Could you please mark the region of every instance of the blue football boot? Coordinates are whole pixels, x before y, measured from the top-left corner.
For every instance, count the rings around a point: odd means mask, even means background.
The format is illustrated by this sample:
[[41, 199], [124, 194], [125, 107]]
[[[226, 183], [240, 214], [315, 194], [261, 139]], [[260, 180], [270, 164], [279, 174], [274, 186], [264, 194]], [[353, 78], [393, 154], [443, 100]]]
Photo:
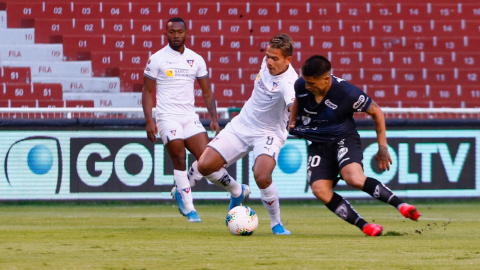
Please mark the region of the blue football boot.
[[187, 217], [188, 222], [202, 222], [202, 221], [195, 210], [194, 210], [190, 212], [186, 215]]
[[242, 203], [243, 199], [247, 197], [250, 193], [251, 192], [249, 186], [244, 184], [242, 184], [242, 191], [241, 195], [235, 198], [236, 197], [231, 196], [231, 199], [228, 210], [229, 211], [234, 207], [242, 205]]
[[178, 206], [179, 211], [183, 216], [187, 216], [187, 214], [181, 197], [179, 193], [176, 188], [176, 186], [174, 186], [171, 192], [172, 198], [176, 199]]
[[280, 223], [276, 225], [272, 228], [272, 230], [274, 235], [291, 235], [291, 232], [287, 230], [282, 226], [284, 225]]

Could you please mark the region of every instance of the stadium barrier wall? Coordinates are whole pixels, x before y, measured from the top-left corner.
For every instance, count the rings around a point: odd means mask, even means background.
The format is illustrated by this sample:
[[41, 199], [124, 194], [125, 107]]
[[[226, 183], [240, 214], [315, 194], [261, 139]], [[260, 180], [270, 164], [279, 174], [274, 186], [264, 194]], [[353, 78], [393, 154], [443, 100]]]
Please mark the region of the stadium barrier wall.
[[[77, 119], [51, 120], [0, 119], [0, 159], [4, 163], [0, 168], [0, 201], [19, 200], [158, 200], [171, 199], [170, 193], [173, 183], [173, 165], [160, 140], [154, 144], [147, 140], [142, 119]], [[464, 198], [480, 197], [480, 151], [479, 147], [480, 129], [477, 120], [436, 121], [404, 120], [387, 122], [389, 149], [393, 162], [389, 171], [379, 173], [374, 156], [377, 150], [376, 135], [370, 120], [362, 120], [358, 123], [364, 151], [364, 168], [367, 175], [376, 178], [389, 186], [398, 195], [405, 198]], [[289, 138], [279, 154], [278, 164], [273, 173], [273, 178], [278, 188], [282, 199], [314, 199], [307, 185], [307, 143], [302, 139]], [[229, 173], [239, 181], [250, 185], [252, 190], [250, 198], [259, 199], [261, 193], [254, 182], [252, 170], [253, 158], [250, 154], [228, 168]], [[194, 199], [229, 199], [228, 193], [203, 180], [193, 188]], [[336, 188], [341, 195], [350, 198], [370, 198], [367, 194], [350, 188], [341, 180]], [[187, 158], [190, 165], [195, 159], [190, 153]]]

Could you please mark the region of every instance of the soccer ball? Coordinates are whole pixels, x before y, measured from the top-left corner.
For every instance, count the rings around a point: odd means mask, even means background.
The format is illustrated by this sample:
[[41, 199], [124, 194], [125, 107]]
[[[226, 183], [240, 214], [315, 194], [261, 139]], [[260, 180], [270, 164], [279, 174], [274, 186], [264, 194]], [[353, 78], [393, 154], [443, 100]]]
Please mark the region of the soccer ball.
[[236, 235], [245, 236], [251, 236], [258, 225], [258, 218], [254, 210], [249, 207], [245, 206], [237, 206], [230, 210], [227, 215], [226, 220], [226, 224], [231, 234]]

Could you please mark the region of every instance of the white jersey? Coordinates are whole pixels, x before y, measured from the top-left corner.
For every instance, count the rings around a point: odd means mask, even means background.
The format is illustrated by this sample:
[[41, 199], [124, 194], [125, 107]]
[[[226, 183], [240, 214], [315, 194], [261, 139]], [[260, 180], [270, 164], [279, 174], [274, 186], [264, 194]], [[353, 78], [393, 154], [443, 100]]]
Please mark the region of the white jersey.
[[254, 87], [252, 95], [243, 107], [239, 115], [232, 119], [232, 128], [240, 134], [251, 131], [240, 130], [234, 126], [237, 121], [243, 124], [238, 126], [246, 125], [256, 131], [263, 133], [273, 133], [285, 140], [288, 136], [287, 127], [287, 121], [289, 116], [288, 107], [293, 104], [295, 97], [294, 83], [298, 78], [298, 74], [290, 64], [286, 72], [276, 76], [270, 74], [264, 57], [260, 71], [254, 83]]
[[174, 50], [168, 45], [158, 51], [150, 57], [144, 72], [144, 76], [156, 81], [156, 114], [158, 119], [161, 114], [171, 114], [182, 115], [195, 113], [194, 102], [194, 83], [196, 79], [207, 77], [208, 74], [205, 61], [200, 55], [185, 47], [183, 54]]

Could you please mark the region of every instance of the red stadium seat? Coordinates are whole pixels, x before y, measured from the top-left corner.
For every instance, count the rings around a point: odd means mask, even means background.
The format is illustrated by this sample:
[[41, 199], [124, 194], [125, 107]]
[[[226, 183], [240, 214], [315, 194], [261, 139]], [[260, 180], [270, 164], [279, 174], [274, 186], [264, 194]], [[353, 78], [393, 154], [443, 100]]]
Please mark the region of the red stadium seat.
[[243, 77], [243, 74], [242, 69], [236, 68], [231, 68], [229, 69], [212, 69], [212, 72], [209, 73], [209, 76], [211, 83], [236, 83], [234, 84], [246, 83], [248, 82], [248, 78]]
[[341, 78], [348, 81], [353, 84], [358, 85], [363, 84], [363, 80], [360, 76], [360, 69], [356, 68], [338, 68], [332, 67], [332, 74], [339, 78]]
[[317, 33], [313, 28], [313, 25], [312, 20], [280, 20], [278, 21], [279, 27], [278, 31], [281, 32], [286, 33], [292, 37], [293, 38], [297, 37], [298, 36], [313, 35]]
[[172, 17], [187, 17], [190, 15], [189, 14], [187, 10], [187, 3], [183, 2], [183, 3], [175, 3], [158, 2], [158, 8], [159, 12], [158, 17], [168, 19]]
[[311, 4], [309, 3], [297, 3], [284, 1], [283, 3], [280, 3], [280, 9], [279, 16], [277, 17], [287, 20], [302, 20], [309, 19], [312, 15]]
[[337, 9], [338, 14], [342, 16], [344, 20], [354, 20], [365, 19], [370, 18], [371, 14], [369, 8], [370, 8], [370, 4], [364, 3], [337, 3], [338, 6]]
[[379, 32], [377, 31], [373, 31], [373, 21], [371, 20], [339, 20], [338, 31], [339, 34], [350, 37], [355, 36], [361, 37], [368, 36], [372, 36]]
[[402, 7], [400, 3], [370, 3], [372, 4], [367, 4], [367, 9], [369, 12], [369, 18], [375, 18], [375, 20], [390, 20], [394, 19], [396, 20], [400, 19], [404, 17]]
[[460, 3], [453, 3], [449, 4], [441, 3], [428, 3], [427, 6], [427, 11], [428, 17], [432, 18], [449, 19], [462, 19], [463, 17], [463, 13], [462, 4]]
[[433, 35], [437, 33], [435, 26], [435, 21], [433, 20], [428, 20], [423, 19], [419, 20], [400, 20], [399, 23], [399, 29], [401, 32], [400, 34], [403, 36], [429, 36]]
[[364, 84], [370, 85], [373, 84], [390, 84], [394, 82], [394, 79], [392, 69], [383, 68], [379, 69], [365, 68], [360, 68], [359, 74], [360, 74], [359, 80], [360, 79], [359, 83]]
[[114, 51], [110, 52], [102, 52], [94, 51], [92, 52], [89, 51], [85, 52], [78, 52], [77, 60], [81, 61], [85, 61], [92, 60], [92, 70], [94, 76], [105, 76], [106, 68], [115, 67], [120, 67], [124, 63], [123, 52], [118, 52]]
[[105, 35], [93, 35], [89, 36], [81, 35], [63, 35], [59, 36], [51, 36], [50, 43], [62, 43], [64, 48], [63, 54], [66, 59], [71, 60], [77, 60], [77, 53], [80, 51], [104, 50], [105, 39]]
[[280, 11], [280, 3], [269, 3], [247, 2], [246, 5], [246, 10], [244, 18], [248, 19], [259, 20], [267, 20], [273, 17], [277, 17], [279, 15]]
[[77, 18], [79, 19], [83, 18], [87, 19], [102, 18], [104, 17], [100, 7], [100, 3], [98, 2], [86, 2], [76, 1], [78, 2], [73, 2], [73, 5], [72, 18]]
[[251, 35], [258, 36], [264, 36], [271, 37], [275, 35], [279, 32], [281, 22], [278, 21], [280, 20], [263, 20], [257, 19], [259, 20], [248, 20], [248, 27]]
[[246, 4], [241, 2], [217, 2], [217, 9], [219, 5], [219, 11], [216, 13], [218, 17], [218, 19], [233, 19], [231, 20], [247, 18], [246, 17], [247, 14], [246, 9]]
[[71, 34], [75, 28], [73, 28], [73, 21], [75, 20], [69, 19], [47, 19], [49, 18], [43, 19], [38, 18], [34, 20], [35, 34], [35, 39], [36, 43], [50, 43], [50, 35], [56, 35]]
[[371, 20], [372, 24], [372, 28], [371, 31], [373, 31], [374, 35], [377, 36], [392, 36], [403, 35], [401, 28], [400, 29], [401, 24], [401, 20]]
[[466, 4], [462, 4], [462, 11], [463, 9], [462, 16], [463, 14], [462, 19], [471, 19], [476, 20], [480, 19], [480, 4], [478, 3], [464, 3]]
[[[328, 58], [332, 65], [332, 68], [337, 69], [349, 68], [353, 68], [363, 66], [364, 62], [362, 60], [361, 53], [355, 52], [329, 52], [324, 56]], [[316, 52], [313, 52], [309, 54], [312, 55], [316, 54]]]
[[123, 67], [137, 68], [144, 69], [146, 64], [148, 60], [151, 55], [148, 51], [134, 51], [126, 52], [128, 51], [124, 52], [123, 53], [123, 57], [124, 61]]
[[16, 67], [0, 66], [0, 83], [31, 83], [31, 71], [30, 67]]
[[162, 16], [160, 15], [163, 15], [161, 11], [162, 3], [154, 2], [132, 2], [129, 17], [135, 20], [140, 20], [138, 19], [145, 20], [149, 19], [154, 20], [159, 20]]
[[208, 67], [221, 68], [230, 68], [239, 66], [242, 63], [248, 62], [247, 58], [242, 60], [242, 53], [239, 51], [195, 51], [203, 57]]
[[394, 101], [396, 100], [395, 89], [396, 89], [395, 85], [362, 85], [364, 86], [359, 85], [358, 86], [378, 104], [380, 104], [386, 101]]
[[459, 85], [450, 85], [427, 85], [426, 90], [427, 96], [435, 102], [440, 101], [452, 101], [457, 103], [457, 107], [460, 107], [460, 102], [467, 99], [467, 93], [462, 92], [462, 87]]
[[92, 100], [65, 100], [65, 107], [74, 107], [78, 108], [89, 107], [94, 107], [94, 101]]
[[[479, 14], [479, 18], [476, 19], [478, 20], [461, 20], [460, 23], [463, 36], [464, 35], [470, 35], [473, 33], [480, 33], [480, 16]], [[480, 9], [479, 8], [479, 13], [480, 13]]]
[[144, 68], [130, 68], [126, 67], [124, 68], [109, 68], [106, 72], [106, 76], [116, 77], [120, 77], [120, 92], [141, 92], [143, 84], [143, 78]]
[[219, 34], [228, 35], [240, 35], [247, 36], [252, 34], [252, 28], [250, 25], [250, 20], [222, 20], [217, 22], [217, 27]]
[[65, 34], [70, 35], [98, 35], [107, 33], [108, 32], [104, 30], [104, 26], [103, 19], [94, 19], [89, 18], [85, 19], [74, 19], [72, 24], [73, 24], [71, 32]]
[[[10, 107], [13, 108], [36, 108], [37, 106], [37, 101], [35, 100], [10, 100]], [[19, 113], [18, 115], [17, 113], [17, 117], [28, 118], [23, 116]], [[25, 114], [28, 115], [28, 113]]]
[[409, 68], [407, 69], [400, 68], [396, 69], [392, 69], [392, 79], [395, 84], [402, 85], [413, 85], [411, 84], [420, 85], [432, 81], [433, 79], [430, 75], [429, 77], [428, 71], [426, 68], [422, 69], [418, 68]]
[[437, 68], [431, 68], [427, 69], [427, 83], [436, 84], [455, 83], [459, 83], [459, 79], [458, 72], [455, 71], [455, 69], [449, 68], [445, 68], [441, 69]]
[[21, 19], [28, 19], [41, 18], [43, 17], [44, 9], [42, 3], [38, 2], [37, 3], [33, 2], [25, 2], [21, 3], [13, 2], [9, 2], [8, 7], [7, 26], [10, 28], [21, 28]]
[[[317, 3], [313, 2], [310, 6], [311, 11], [309, 13], [312, 15], [309, 15], [308, 19], [323, 20], [333, 20], [346, 19], [339, 13], [340, 7], [340, 3]], [[308, 8], [307, 6], [307, 10], [308, 12]]]
[[361, 61], [357, 64], [361, 64], [363, 68], [389, 68], [398, 66], [398, 64], [399, 60], [395, 59], [395, 54], [392, 52], [377, 53], [371, 52], [367, 52], [363, 53], [359, 53], [359, 57]]
[[357, 37], [347, 36], [344, 36], [340, 37], [340, 49], [343, 51], [360, 51], [358, 52], [378, 51], [378, 45], [375, 38], [373, 37], [365, 37], [361, 36]]
[[330, 20], [330, 18], [327, 20], [311, 20], [312, 24], [312, 28], [317, 34], [318, 35], [319, 33], [325, 35], [325, 38], [333, 34], [336, 34], [338, 30], [339, 25], [339, 21], [337, 20]]
[[124, 2], [110, 3], [106, 3], [100, 2], [100, 11], [102, 18], [107, 19], [120, 19], [130, 16], [131, 4]]
[[443, 35], [468, 35], [472, 33], [473, 32], [470, 32], [466, 31], [466, 26], [464, 23], [463, 25], [461, 20], [435, 20], [435, 33], [440, 36]]
[[445, 67], [449, 67], [447, 68], [453, 67], [456, 63], [456, 57], [454, 52], [421, 52], [420, 55], [420, 62], [424, 64], [425, 67], [440, 68]]
[[428, 15], [428, 11], [427, 4], [425, 3], [402, 3], [401, 6], [402, 19], [409, 20], [421, 20], [425, 19]]
[[468, 67], [472, 68], [479, 65], [480, 63], [480, 53], [476, 52], [472, 52], [472, 53], [467, 52], [463, 53], [464, 52], [460, 52], [456, 53], [452, 53], [452, 58], [455, 57], [455, 66], [458, 67], [462, 68], [463, 67], [467, 68]]
[[469, 85], [473, 85], [477, 84], [478, 86], [480, 79], [480, 68], [479, 70], [477, 66], [477, 69], [454, 69], [454, 73], [456, 77], [458, 74], [458, 80], [463, 83], [461, 84]]
[[470, 108], [480, 107], [480, 84], [475, 84], [477, 85], [465, 85], [461, 86], [461, 91], [465, 98], [464, 99], [465, 107]]
[[62, 85], [57, 83], [33, 83], [33, 92], [34, 90], [35, 99], [42, 100], [62, 100], [63, 98], [63, 92]]
[[216, 19], [220, 19], [220, 15], [225, 15], [225, 12], [221, 12], [221, 3], [212, 3], [192, 2], [187, 2], [187, 13], [188, 13], [187, 17], [190, 19], [201, 20]]
[[224, 31], [220, 29], [221, 24], [221, 20], [189, 20], [187, 21], [186, 22], [188, 28], [189, 34], [190, 35], [219, 35], [223, 33]]
[[253, 88], [253, 85], [237, 84], [213, 83], [211, 85], [212, 91], [214, 91], [215, 97], [218, 103], [224, 105], [220, 107], [242, 106], [245, 101], [251, 96], [251, 92]]

